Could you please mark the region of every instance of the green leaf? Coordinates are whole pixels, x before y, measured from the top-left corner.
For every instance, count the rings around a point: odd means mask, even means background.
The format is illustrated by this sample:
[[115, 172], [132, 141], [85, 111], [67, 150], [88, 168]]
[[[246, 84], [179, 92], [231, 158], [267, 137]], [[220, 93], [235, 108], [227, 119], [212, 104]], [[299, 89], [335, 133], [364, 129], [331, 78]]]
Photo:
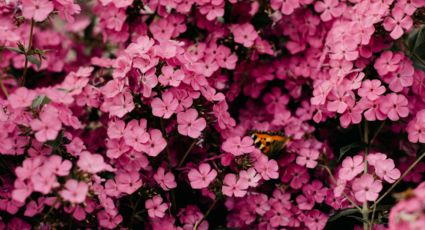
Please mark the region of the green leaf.
[[4, 47], [4, 49], [14, 52], [21, 54], [25, 54], [23, 53], [25, 52], [17, 48], [13, 47]]
[[17, 43], [18, 48], [22, 53], [26, 53], [26, 50], [24, 45], [22, 44], [24, 43], [18, 42]]
[[345, 209], [338, 212], [332, 215], [328, 220], [328, 222], [332, 222], [342, 217], [348, 216], [352, 214], [359, 213], [359, 211], [355, 208], [348, 208], [350, 209]]
[[367, 221], [362, 218], [358, 216], [350, 215], [347, 216], [347, 217], [355, 219], [360, 222], [365, 223], [369, 223]]
[[338, 161], [340, 161], [344, 155], [348, 152], [353, 149], [358, 148], [362, 146], [362, 143], [360, 142], [354, 142], [354, 143], [347, 145], [341, 148], [340, 147], [340, 152], [339, 156]]
[[418, 28], [411, 31], [407, 36], [407, 37], [404, 42], [407, 47], [410, 58], [413, 62], [415, 66], [415, 67], [420, 69], [425, 70], [425, 26], [422, 26]]
[[41, 65], [41, 59], [36, 57], [37, 56], [31, 55], [27, 57], [29, 62], [35, 64], [37, 67], [39, 69]]
[[38, 96], [33, 100], [31, 105], [31, 109], [36, 109], [40, 108], [44, 105], [49, 103], [51, 101], [47, 96], [43, 95], [40, 95]]

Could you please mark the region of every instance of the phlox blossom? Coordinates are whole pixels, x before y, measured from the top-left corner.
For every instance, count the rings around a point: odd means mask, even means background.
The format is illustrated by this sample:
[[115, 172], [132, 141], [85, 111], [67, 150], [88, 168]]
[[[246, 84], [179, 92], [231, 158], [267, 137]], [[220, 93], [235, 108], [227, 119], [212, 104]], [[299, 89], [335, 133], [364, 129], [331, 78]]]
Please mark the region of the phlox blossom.
[[215, 169], [211, 169], [211, 165], [204, 163], [200, 165], [198, 169], [191, 169], [188, 174], [188, 177], [192, 188], [196, 189], [200, 189], [208, 187], [209, 184], [215, 179], [217, 175], [217, 171]]
[[72, 203], [83, 203], [86, 198], [88, 191], [88, 185], [84, 182], [79, 182], [73, 179], [69, 180], [65, 183], [65, 189], [63, 189], [60, 193], [60, 194], [63, 199]]

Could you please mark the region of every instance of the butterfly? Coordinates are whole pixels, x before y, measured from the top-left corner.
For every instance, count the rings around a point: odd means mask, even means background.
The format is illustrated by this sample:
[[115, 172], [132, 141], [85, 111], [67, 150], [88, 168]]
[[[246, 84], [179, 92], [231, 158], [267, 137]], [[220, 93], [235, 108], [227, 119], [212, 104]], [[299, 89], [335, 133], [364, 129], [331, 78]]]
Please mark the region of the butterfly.
[[260, 149], [261, 152], [266, 155], [269, 156], [273, 155], [279, 152], [287, 145], [290, 140], [290, 137], [285, 136], [284, 133], [280, 132], [269, 132], [253, 130], [253, 131], [249, 132], [251, 137], [254, 141], [255, 146]]

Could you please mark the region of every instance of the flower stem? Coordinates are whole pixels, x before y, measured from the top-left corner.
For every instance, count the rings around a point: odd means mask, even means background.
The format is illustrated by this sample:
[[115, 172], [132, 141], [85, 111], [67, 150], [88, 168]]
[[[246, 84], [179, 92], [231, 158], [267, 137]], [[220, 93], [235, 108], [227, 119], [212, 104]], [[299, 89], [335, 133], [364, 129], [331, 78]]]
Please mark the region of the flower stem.
[[3, 80], [0, 76], [0, 87], [3, 93], [6, 97], [7, 98], [9, 96], [8, 91], [3, 82]]
[[197, 230], [197, 229], [199, 225], [200, 224], [205, 220], [217, 203], [218, 201], [218, 199], [216, 198], [209, 208], [205, 214], [200, 220], [195, 223], [193, 230]]
[[180, 161], [178, 165], [179, 169], [182, 166], [185, 160], [192, 149], [196, 143], [197, 141], [197, 139], [195, 139], [189, 147], [188, 149], [185, 153], [183, 157]]
[[[364, 157], [365, 166], [363, 174], [367, 174], [368, 172], [368, 166], [367, 161], [366, 159], [368, 154], [369, 148], [369, 132], [368, 123], [365, 119], [364, 125], [364, 129], [363, 140], [365, 144]], [[369, 209], [367, 199], [365, 202], [364, 200], [362, 207], [363, 227], [364, 230], [368, 230], [369, 228]]]
[[30, 52], [32, 48], [33, 37], [33, 33], [35, 22], [33, 18], [31, 21], [31, 23], [30, 32], [28, 46], [25, 52], [25, 61], [23, 73], [21, 81], [21, 85], [23, 86], [25, 85], [26, 77], [28, 70], [28, 65], [29, 59], [28, 57]]

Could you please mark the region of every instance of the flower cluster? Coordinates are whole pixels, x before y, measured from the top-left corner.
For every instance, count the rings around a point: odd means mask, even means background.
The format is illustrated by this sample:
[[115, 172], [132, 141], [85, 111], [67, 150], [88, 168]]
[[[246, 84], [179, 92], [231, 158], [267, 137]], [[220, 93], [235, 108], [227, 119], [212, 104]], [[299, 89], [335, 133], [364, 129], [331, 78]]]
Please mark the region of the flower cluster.
[[425, 189], [423, 181], [418, 187], [413, 190], [409, 190], [404, 193], [404, 196], [401, 201], [396, 204], [391, 210], [390, 214], [389, 229], [418, 229], [422, 228], [425, 220], [424, 205], [425, 205], [424, 201]]
[[[0, 0], [0, 182], [0, 229], [59, 228], [82, 228], [213, 229], [217, 228], [254, 229], [325, 229], [354, 216], [365, 229], [385, 228], [385, 215], [391, 200], [384, 199], [397, 185], [410, 186], [422, 182], [425, 169], [423, 149], [425, 142], [425, 77], [423, 55], [416, 52], [424, 45], [422, 25], [425, 20], [425, 2], [418, 0], [348, 0], [273, 0], [269, 1], [213, 0], [94, 0], [86, 1], [64, 0]], [[423, 197], [420, 184], [413, 198], [400, 202], [392, 209], [389, 221], [390, 229], [416, 229], [424, 221], [422, 209]], [[257, 132], [265, 136], [259, 143], [250, 135]]]

